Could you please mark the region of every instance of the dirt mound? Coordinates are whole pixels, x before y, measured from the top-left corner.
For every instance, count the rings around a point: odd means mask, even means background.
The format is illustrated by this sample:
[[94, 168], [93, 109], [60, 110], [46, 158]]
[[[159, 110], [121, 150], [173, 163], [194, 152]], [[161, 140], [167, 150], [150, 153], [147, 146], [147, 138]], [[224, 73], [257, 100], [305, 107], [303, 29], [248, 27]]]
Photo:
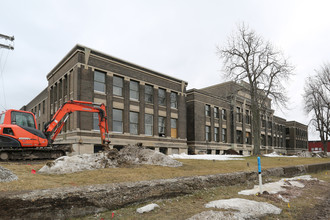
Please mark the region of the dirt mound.
[[13, 172], [9, 170], [0, 166], [0, 182], [8, 182], [13, 181], [18, 179], [18, 177], [13, 173], [11, 173]]
[[129, 166], [146, 164], [149, 165], [157, 165], [162, 166], [175, 167], [182, 166], [182, 163], [173, 159], [168, 156], [156, 151], [144, 148], [140, 146], [127, 146], [119, 151], [116, 149], [111, 149], [110, 151], [93, 154], [87, 154], [71, 156], [67, 156], [61, 157], [52, 162], [48, 163], [39, 170], [38, 173], [58, 174], [78, 172], [80, 171], [114, 167], [125, 167]]

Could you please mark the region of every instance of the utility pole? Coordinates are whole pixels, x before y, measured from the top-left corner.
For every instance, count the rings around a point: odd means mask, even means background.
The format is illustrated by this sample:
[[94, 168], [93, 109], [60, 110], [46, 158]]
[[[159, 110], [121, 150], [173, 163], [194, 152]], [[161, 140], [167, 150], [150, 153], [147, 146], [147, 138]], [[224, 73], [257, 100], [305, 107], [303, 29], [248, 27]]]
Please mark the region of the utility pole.
[[[14, 36], [9, 36], [1, 34], [0, 33], [0, 38], [5, 38], [3, 39], [11, 41], [13, 42], [15, 40]], [[0, 48], [6, 48], [4, 49], [14, 50], [14, 47], [12, 45], [8, 45], [2, 44], [0, 42]]]

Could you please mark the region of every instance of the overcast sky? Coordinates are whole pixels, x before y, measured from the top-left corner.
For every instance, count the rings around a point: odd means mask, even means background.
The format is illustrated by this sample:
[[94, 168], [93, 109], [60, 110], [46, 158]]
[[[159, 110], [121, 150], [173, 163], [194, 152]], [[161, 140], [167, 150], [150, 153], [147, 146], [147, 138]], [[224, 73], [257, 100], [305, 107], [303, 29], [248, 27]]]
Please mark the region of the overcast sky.
[[[324, 0], [299, 1], [281, 0], [234, 0], [230, 1], [212, 0], [122, 0], [118, 1], [104, 0], [55, 0], [51, 1], [39, 0], [20, 1], [14, 0], [8, 1], [0, 0], [0, 34], [15, 36], [14, 51], [0, 49], [0, 111], [12, 108], [18, 109], [29, 102], [47, 86], [46, 76], [57, 63], [78, 43], [139, 65], [183, 80], [188, 82], [188, 89], [205, 87], [225, 81], [221, 75], [222, 62], [216, 54], [216, 46], [223, 46], [231, 33], [237, 28], [237, 24], [243, 22], [247, 24], [266, 40], [270, 41], [287, 56], [295, 67], [294, 75], [288, 87], [290, 98], [289, 109], [282, 112], [276, 109], [275, 114], [288, 120], [294, 120], [306, 124], [310, 123], [308, 117], [304, 114], [302, 94], [306, 77], [315, 74], [314, 70], [324, 63], [329, 62], [330, 48], [330, 1]], [[317, 139], [314, 133], [310, 132], [310, 139]], [[4, 44], [12, 44], [8, 41], [0, 40]]]

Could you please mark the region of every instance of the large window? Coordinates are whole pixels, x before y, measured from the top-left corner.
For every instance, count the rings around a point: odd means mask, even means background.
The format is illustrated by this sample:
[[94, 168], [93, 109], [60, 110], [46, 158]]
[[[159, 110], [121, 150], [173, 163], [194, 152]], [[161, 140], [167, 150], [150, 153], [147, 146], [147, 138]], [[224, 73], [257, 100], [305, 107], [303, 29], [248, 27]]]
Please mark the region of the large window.
[[211, 141], [211, 127], [209, 126], [205, 126], [205, 137], [206, 141]]
[[222, 142], [226, 143], [227, 141], [227, 129], [226, 128], [222, 128]]
[[214, 107], [214, 118], [219, 118], [219, 108], [218, 107]]
[[102, 92], [105, 93], [105, 78], [106, 74], [102, 72], [95, 70], [94, 73], [94, 91]]
[[177, 119], [171, 119], [171, 137], [173, 138], [177, 138]]
[[3, 113], [4, 114], [0, 114], [0, 124], [3, 124], [4, 122], [5, 114]]
[[123, 83], [124, 79], [122, 77], [114, 76], [113, 79], [113, 94], [117, 96], [123, 96]]
[[226, 109], [222, 109], [222, 120], [227, 120], [227, 114]]
[[207, 116], [211, 116], [210, 105], [205, 105], [205, 115]]
[[153, 86], [149, 85], [145, 85], [145, 102], [148, 103], [153, 103]]
[[164, 89], [159, 88], [158, 93], [158, 104], [164, 106], [166, 106], [166, 90]]
[[165, 117], [159, 117], [158, 120], [158, 128], [159, 136], [161, 137], [165, 137]]
[[219, 142], [219, 129], [220, 128], [216, 127], [214, 129], [214, 140], [215, 142]]
[[178, 105], [177, 107], [177, 93], [173, 92], [171, 92], [170, 97], [171, 104], [171, 108], [173, 108], [177, 109]]
[[117, 109], [113, 109], [113, 130], [114, 132], [118, 132], [122, 133], [123, 131], [123, 110]]
[[130, 99], [137, 100], [139, 100], [139, 83], [135, 81], [130, 81]]
[[136, 112], [130, 112], [130, 134], [138, 134], [138, 113]]
[[145, 114], [145, 135], [152, 136], [153, 134], [153, 115], [149, 114]]

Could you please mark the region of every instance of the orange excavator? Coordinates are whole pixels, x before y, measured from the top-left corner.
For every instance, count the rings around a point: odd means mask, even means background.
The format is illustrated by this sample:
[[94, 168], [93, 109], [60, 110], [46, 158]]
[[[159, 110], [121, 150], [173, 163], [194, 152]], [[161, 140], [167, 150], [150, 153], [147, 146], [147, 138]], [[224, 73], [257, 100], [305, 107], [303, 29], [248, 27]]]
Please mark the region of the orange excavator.
[[36, 125], [36, 120], [34, 114], [31, 112], [19, 110], [8, 110], [0, 114], [0, 160], [7, 160], [38, 159], [54, 159], [64, 155], [72, 148], [61, 144], [57, 145], [53, 144], [55, 139], [62, 129], [70, 114], [75, 111], [98, 113], [100, 133], [101, 135], [101, 145], [105, 148], [107, 148], [110, 142], [109, 137], [108, 125], [106, 112], [106, 108], [104, 104], [96, 104], [91, 102], [71, 100], [63, 104], [54, 115], [50, 121], [45, 124], [43, 132], [39, 130]]

